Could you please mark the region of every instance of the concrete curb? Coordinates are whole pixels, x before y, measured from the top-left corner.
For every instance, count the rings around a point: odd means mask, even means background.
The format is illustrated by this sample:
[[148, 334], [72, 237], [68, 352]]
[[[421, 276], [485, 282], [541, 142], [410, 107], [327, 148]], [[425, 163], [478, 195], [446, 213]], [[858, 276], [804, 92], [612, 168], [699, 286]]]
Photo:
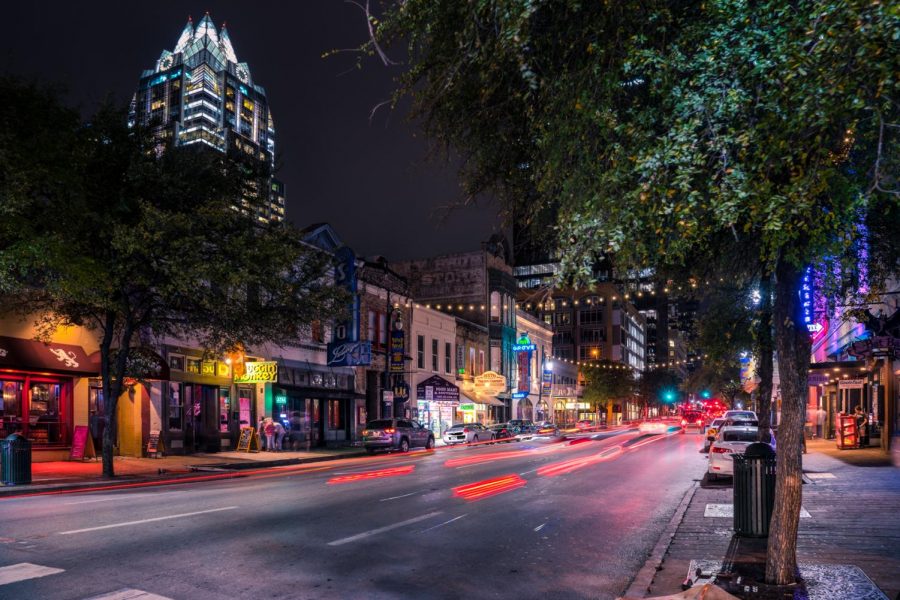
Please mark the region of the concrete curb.
[[686, 511], [692, 500], [699, 486], [699, 482], [694, 482], [686, 492], [681, 502], [654, 547], [646, 561], [622, 596], [634, 598], [644, 598], [649, 593], [653, 580], [661, 565]]
[[241, 471], [248, 470], [261, 470], [277, 467], [330, 461], [365, 456], [364, 452], [341, 455], [235, 463], [212, 463], [185, 466], [192, 472], [168, 472], [161, 467], [157, 476], [143, 475], [124, 475], [112, 480], [98, 479], [90, 479], [53, 484], [28, 484], [12, 486], [0, 486], [0, 501], [6, 498], [38, 495], [48, 495], [79, 491], [91, 491], [97, 489], [112, 490], [136, 487], [149, 487], [155, 485], [168, 485], [244, 477]]

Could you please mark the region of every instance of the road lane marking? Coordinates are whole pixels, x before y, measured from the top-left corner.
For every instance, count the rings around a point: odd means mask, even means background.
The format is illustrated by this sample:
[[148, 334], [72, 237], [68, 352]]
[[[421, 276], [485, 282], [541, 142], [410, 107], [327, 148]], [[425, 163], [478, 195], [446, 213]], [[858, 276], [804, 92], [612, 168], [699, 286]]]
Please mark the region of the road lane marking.
[[73, 505], [93, 503], [103, 502], [126, 499], [150, 497], [156, 497], [170, 494], [183, 493], [181, 492], [159, 492], [157, 493], [143, 493], [123, 495], [123, 494], [99, 498], [69, 502], [62, 503], [65, 505]]
[[425, 520], [441, 514], [442, 511], [436, 511], [427, 514], [390, 525], [364, 532], [359, 534], [329, 542], [328, 546], [339, 546], [370, 537]]
[[542, 529], [548, 524], [546, 523], [544, 523], [534, 528], [533, 531], [538, 532]]
[[30, 579], [38, 578], [64, 572], [64, 569], [54, 568], [28, 563], [20, 563], [0, 568], [0, 585], [4, 585]]
[[139, 590], [126, 588], [106, 594], [91, 597], [84, 600], [173, 600], [170, 598]]
[[231, 510], [239, 508], [238, 506], [225, 507], [193, 512], [146, 519], [100, 526], [88, 528], [59, 532], [60, 535], [65, 535], [102, 530], [121, 527], [146, 523], [155, 522], [172, 519], [211, 513]]
[[413, 492], [406, 494], [382, 499], [378, 500], [381, 502], [393, 500], [407, 497], [415, 495], [419, 493], [420, 492]]
[[466, 514], [468, 513], [464, 514], [444, 522], [429, 528], [420, 531], [420, 533], [424, 533], [443, 526], [458, 520], [468, 515]]

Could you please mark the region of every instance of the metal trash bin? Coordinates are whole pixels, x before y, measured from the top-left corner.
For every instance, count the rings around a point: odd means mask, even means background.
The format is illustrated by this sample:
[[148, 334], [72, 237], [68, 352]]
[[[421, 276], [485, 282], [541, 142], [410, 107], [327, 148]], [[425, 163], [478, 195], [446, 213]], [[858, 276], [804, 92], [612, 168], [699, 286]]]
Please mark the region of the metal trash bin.
[[743, 454], [733, 454], [734, 476], [733, 474], [734, 530], [737, 535], [745, 537], [767, 537], [774, 504], [776, 476], [776, 451], [768, 444], [757, 442], [748, 446]]
[[0, 483], [7, 485], [13, 485], [30, 484], [32, 480], [31, 455], [31, 442], [23, 436], [15, 433], [0, 441]]

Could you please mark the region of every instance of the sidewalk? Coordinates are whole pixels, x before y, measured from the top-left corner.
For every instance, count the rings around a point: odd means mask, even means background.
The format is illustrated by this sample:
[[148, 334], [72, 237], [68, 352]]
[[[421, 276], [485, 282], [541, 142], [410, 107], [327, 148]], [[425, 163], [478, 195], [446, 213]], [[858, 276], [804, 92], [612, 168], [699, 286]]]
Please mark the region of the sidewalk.
[[[890, 457], [875, 448], [838, 451], [833, 441], [813, 440], [808, 443], [808, 453], [803, 457], [804, 479], [802, 507], [797, 547], [797, 558], [811, 598], [835, 600], [900, 598], [900, 507], [900, 470], [890, 465]], [[649, 586], [639, 575], [626, 595], [636, 597], [653, 597], [679, 593], [690, 569], [702, 568], [704, 575], [718, 571], [720, 563], [732, 561], [737, 554], [765, 561], [765, 540], [733, 538], [731, 510], [734, 494], [730, 482], [707, 484], [705, 478], [689, 491], [670, 525], [672, 529], [660, 539], [661, 561], [648, 561], [643, 572], [655, 573]], [[881, 591], [873, 589], [868, 580], [874, 583]], [[751, 590], [744, 597], [756, 597]]]
[[308, 451], [285, 451], [277, 453], [264, 452], [252, 453], [234, 451], [208, 454], [175, 455], [158, 458], [115, 457], [114, 464], [116, 478], [112, 480], [102, 478], [102, 465], [100, 460], [38, 462], [32, 464], [32, 484], [9, 486], [0, 484], [0, 498], [45, 492], [59, 492], [77, 489], [146, 483], [158, 483], [180, 479], [192, 479], [216, 473], [239, 473], [245, 470], [319, 462], [366, 455], [362, 447], [343, 447], [339, 448], [324, 448]]

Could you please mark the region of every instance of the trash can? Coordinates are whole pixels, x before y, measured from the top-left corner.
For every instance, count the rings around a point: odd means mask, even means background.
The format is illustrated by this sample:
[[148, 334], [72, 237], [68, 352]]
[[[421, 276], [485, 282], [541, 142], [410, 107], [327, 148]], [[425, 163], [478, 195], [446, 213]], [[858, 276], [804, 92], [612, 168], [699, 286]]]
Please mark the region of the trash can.
[[10, 485], [30, 484], [32, 480], [31, 463], [31, 442], [21, 435], [15, 433], [0, 441], [0, 484]]
[[773, 510], [775, 493], [776, 471], [776, 455], [774, 449], [768, 444], [757, 442], [749, 445], [743, 454], [733, 455], [734, 475], [733, 473], [734, 529], [736, 534], [745, 537], [767, 537], [769, 532], [769, 524]]

